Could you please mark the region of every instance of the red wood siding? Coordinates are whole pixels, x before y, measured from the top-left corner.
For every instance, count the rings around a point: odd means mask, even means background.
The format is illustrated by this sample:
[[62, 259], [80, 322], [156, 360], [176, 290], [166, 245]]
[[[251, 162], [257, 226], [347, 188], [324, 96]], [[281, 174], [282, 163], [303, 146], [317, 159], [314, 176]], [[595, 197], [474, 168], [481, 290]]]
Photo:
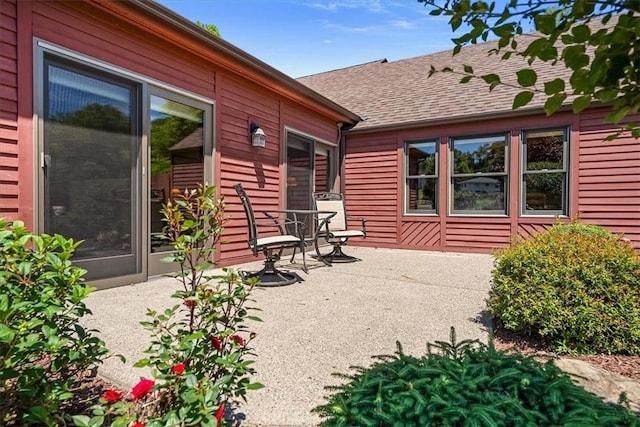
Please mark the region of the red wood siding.
[[408, 220], [402, 222], [401, 236], [400, 236], [403, 248], [404, 247], [416, 249], [429, 248], [436, 248], [442, 245], [440, 237], [441, 235], [440, 221], [429, 222], [425, 221], [421, 222]]
[[[568, 113], [560, 113], [548, 118], [541, 115], [428, 127], [378, 133], [347, 134], [346, 191], [348, 197], [360, 197], [363, 204], [359, 209], [350, 208], [351, 214], [363, 214], [369, 217], [367, 228], [372, 230], [362, 245], [434, 250], [487, 252], [510, 244], [512, 236], [528, 237], [551, 227], [558, 220], [553, 216], [519, 216], [520, 186], [520, 132], [524, 130], [572, 126], [571, 150], [569, 178], [571, 215], [578, 214], [583, 222], [599, 224], [613, 232], [622, 233], [640, 249], [640, 141], [624, 136], [608, 143], [602, 140], [612, 132], [612, 127], [601, 121], [607, 111], [591, 109], [578, 117]], [[447, 137], [478, 134], [510, 132], [512, 136], [509, 154], [509, 216], [452, 216], [447, 213], [448, 187]], [[439, 193], [440, 208], [437, 216], [403, 215], [402, 196], [404, 190], [402, 145], [404, 140], [439, 139], [443, 142], [440, 148]]]
[[[580, 115], [580, 130], [578, 204], [579, 214], [582, 221], [601, 225], [616, 233], [623, 233], [625, 237], [631, 240], [636, 248], [640, 248], [640, 140], [636, 140], [627, 135], [612, 141], [603, 141], [605, 137], [612, 133], [611, 126], [602, 120], [607, 110], [591, 110]], [[634, 119], [640, 120], [640, 115]]]
[[[360, 217], [366, 217], [367, 238], [363, 240], [353, 239], [353, 245], [360, 244], [368, 246], [385, 245], [393, 245], [397, 244], [398, 226], [398, 220], [397, 207], [400, 200], [397, 188], [397, 144], [395, 136], [377, 136], [365, 138], [357, 137], [347, 139], [344, 180], [346, 184], [345, 191], [346, 209], [349, 216]], [[354, 220], [349, 226], [355, 228], [361, 226]]]
[[17, 78], [17, 11], [15, 0], [1, 0], [0, 5], [0, 218], [5, 218], [9, 220], [19, 219], [19, 196], [18, 178], [19, 168], [18, 145], [18, 101]]
[[175, 41], [165, 39], [143, 31], [129, 22], [123, 22], [121, 18], [102, 12], [97, 12], [92, 5], [80, 1], [64, 2], [47, 2], [33, 2], [33, 35], [48, 41], [96, 58], [104, 61], [198, 94], [211, 97], [215, 94], [214, 75], [210, 65], [203, 59], [178, 46]]
[[[271, 95], [248, 82], [240, 80], [228, 74], [220, 74], [218, 83], [217, 126], [216, 143], [220, 160], [220, 166], [216, 173], [219, 177], [220, 192], [224, 195], [227, 205], [226, 212], [230, 218], [223, 234], [223, 239], [226, 243], [221, 247], [220, 260], [221, 264], [229, 264], [246, 260], [253, 256], [247, 245], [248, 234], [245, 213], [233, 187], [236, 183], [242, 182], [256, 210], [272, 209], [280, 206], [279, 188], [280, 171], [281, 139], [279, 121], [279, 101]], [[266, 134], [266, 146], [262, 148], [253, 148], [249, 139], [249, 129], [251, 122], [257, 122]]]

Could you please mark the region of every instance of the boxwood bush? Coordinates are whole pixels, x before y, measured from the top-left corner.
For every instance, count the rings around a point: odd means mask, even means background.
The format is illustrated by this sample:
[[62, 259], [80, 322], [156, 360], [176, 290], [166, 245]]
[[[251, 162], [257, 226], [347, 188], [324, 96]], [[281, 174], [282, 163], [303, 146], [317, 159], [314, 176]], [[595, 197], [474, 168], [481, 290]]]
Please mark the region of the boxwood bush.
[[640, 261], [637, 254], [629, 243], [599, 226], [574, 223], [556, 224], [548, 230], [530, 238], [514, 242], [511, 247], [497, 251], [493, 272], [493, 283], [487, 303], [489, 311], [509, 330], [539, 338], [548, 343], [556, 352], [588, 354], [600, 353], [611, 354], [640, 354]]
[[345, 384], [329, 388], [335, 392], [325, 404], [314, 409], [323, 419], [323, 426], [391, 427], [464, 426], [639, 426], [640, 420], [630, 410], [617, 405], [610, 405], [577, 385], [551, 361], [543, 364], [530, 356], [496, 350], [491, 342], [487, 345], [474, 340], [456, 341], [453, 329], [450, 342], [436, 342], [422, 358], [404, 354], [400, 345], [393, 356], [376, 356], [376, 362], [370, 368], [356, 367], [354, 375], [340, 375], [347, 380]]

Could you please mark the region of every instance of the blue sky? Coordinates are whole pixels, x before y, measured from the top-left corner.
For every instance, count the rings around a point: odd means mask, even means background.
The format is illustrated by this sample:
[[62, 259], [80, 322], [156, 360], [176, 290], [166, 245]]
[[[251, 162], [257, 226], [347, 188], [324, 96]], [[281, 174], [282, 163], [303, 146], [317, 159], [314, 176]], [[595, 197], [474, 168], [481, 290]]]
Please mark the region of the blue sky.
[[385, 58], [391, 61], [451, 49], [453, 36], [447, 18], [429, 16], [427, 8], [416, 0], [339, 0], [332, 1], [311, 0], [158, 0], [158, 2], [190, 20], [216, 25], [220, 31], [222, 38], [261, 60], [292, 77], [299, 77], [350, 66]]

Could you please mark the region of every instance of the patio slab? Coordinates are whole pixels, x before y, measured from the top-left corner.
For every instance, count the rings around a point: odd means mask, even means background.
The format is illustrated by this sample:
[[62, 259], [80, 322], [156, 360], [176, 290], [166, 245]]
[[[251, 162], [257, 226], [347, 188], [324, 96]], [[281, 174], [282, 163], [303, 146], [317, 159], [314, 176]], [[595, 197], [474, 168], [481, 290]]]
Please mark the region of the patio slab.
[[[265, 385], [264, 389], [248, 393], [248, 402], [237, 410], [243, 426], [315, 426], [321, 420], [310, 410], [325, 401], [325, 386], [338, 383], [332, 373], [350, 373], [349, 367], [353, 365], [370, 365], [372, 355], [391, 354], [396, 350], [396, 341], [400, 341], [406, 354], [423, 355], [428, 341], [448, 340], [451, 325], [456, 328], [458, 338], [487, 340], [483, 311], [490, 286], [490, 275], [493, 259], [490, 255], [433, 252], [359, 247], [347, 247], [344, 251], [363, 259], [359, 262], [325, 267], [312, 260], [309, 274], [297, 271], [305, 281], [288, 286], [257, 289], [253, 294], [263, 322], [249, 325], [258, 335], [252, 343], [257, 355], [255, 380]], [[176, 304], [169, 296], [179, 287], [174, 279], [160, 278], [143, 283], [95, 292], [86, 300], [94, 315], [84, 321], [87, 326], [97, 329], [111, 351], [125, 356], [128, 362], [124, 365], [115, 358], [110, 359], [99, 369], [99, 374], [125, 388], [132, 387], [146, 371], [132, 367], [133, 363], [144, 356], [143, 351], [149, 344], [149, 335], [138, 323], [144, 320], [147, 308], [159, 310]], [[233, 267], [250, 271], [260, 269], [260, 261]], [[300, 265], [288, 265], [283, 261], [282, 268], [299, 269]]]

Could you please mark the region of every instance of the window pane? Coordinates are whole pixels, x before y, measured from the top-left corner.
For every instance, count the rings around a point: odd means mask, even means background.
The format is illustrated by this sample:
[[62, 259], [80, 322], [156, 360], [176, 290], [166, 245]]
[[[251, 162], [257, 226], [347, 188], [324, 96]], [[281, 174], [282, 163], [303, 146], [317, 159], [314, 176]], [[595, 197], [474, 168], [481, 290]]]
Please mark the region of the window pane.
[[504, 134], [499, 136], [471, 139], [462, 139], [453, 141], [453, 173], [457, 174], [499, 172], [505, 172], [505, 152], [506, 142]]
[[48, 63], [45, 76], [45, 98], [44, 136], [47, 167], [45, 177], [45, 232], [62, 234], [67, 237], [85, 241], [77, 248], [75, 259], [97, 258], [132, 254], [133, 241], [132, 211], [134, 204], [135, 182], [131, 176], [135, 166], [137, 134], [136, 123], [135, 86], [116, 83], [94, 75]]
[[162, 230], [165, 224], [161, 210], [174, 192], [183, 193], [185, 189], [195, 189], [199, 184], [204, 184], [204, 155], [203, 151], [204, 141], [203, 127], [204, 121], [204, 110], [169, 99], [153, 95], [150, 100], [151, 106], [150, 169], [151, 173], [150, 188], [150, 232], [151, 252], [170, 251], [174, 249], [162, 237]]
[[546, 170], [544, 169], [554, 170], [563, 169], [564, 139], [564, 132], [560, 130], [559, 131], [527, 133], [526, 138], [526, 170]]
[[479, 211], [484, 210], [501, 211], [505, 211], [505, 188], [506, 176], [492, 176], [490, 177], [463, 177], [453, 178], [454, 194], [454, 210], [475, 210]]
[[408, 151], [408, 176], [423, 175], [436, 175], [436, 144], [433, 142], [426, 142], [422, 143], [407, 143]]
[[436, 211], [437, 192], [437, 178], [419, 178], [417, 179], [408, 179], [407, 212], [416, 210], [425, 211]]
[[534, 210], [535, 211], [543, 210], [556, 211], [563, 211], [563, 203], [564, 173], [539, 173], [537, 174], [528, 174], [524, 176], [524, 187], [526, 207], [524, 208], [528, 211]]

